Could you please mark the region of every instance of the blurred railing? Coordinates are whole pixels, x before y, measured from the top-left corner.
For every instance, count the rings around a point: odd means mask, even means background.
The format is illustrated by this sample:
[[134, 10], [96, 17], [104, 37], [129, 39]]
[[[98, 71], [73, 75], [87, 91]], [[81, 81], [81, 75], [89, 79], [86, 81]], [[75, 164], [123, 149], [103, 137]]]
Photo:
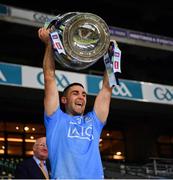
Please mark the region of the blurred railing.
[[14, 174], [17, 164], [21, 162], [22, 160], [23, 162], [23, 158], [8, 158], [0, 157], [0, 179], [12, 179], [14, 178]]
[[[150, 158], [147, 164], [139, 165], [130, 163], [128, 164], [122, 161], [116, 162], [109, 162], [103, 161], [103, 165], [104, 169], [105, 179], [173, 179], [173, 159], [159, 158]], [[14, 174], [17, 164], [23, 161], [23, 158], [14, 157], [8, 158], [0, 157], [0, 179], [9, 179], [9, 180], [14, 178]]]
[[143, 165], [139, 165], [130, 163], [131, 164], [123, 163], [112, 163], [104, 162], [104, 169], [106, 178], [113, 179], [117, 178], [122, 179], [165, 179], [173, 179], [173, 159], [161, 158], [150, 158], [148, 163], [147, 163]]

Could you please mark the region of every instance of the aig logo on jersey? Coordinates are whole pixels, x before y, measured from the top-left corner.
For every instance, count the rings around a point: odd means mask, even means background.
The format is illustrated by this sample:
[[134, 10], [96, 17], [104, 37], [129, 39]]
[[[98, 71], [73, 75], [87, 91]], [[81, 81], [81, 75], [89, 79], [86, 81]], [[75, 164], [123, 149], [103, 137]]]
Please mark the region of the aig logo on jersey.
[[77, 118], [79, 119], [75, 119], [77, 120], [69, 123], [68, 136], [69, 138], [73, 138], [82, 139], [89, 140], [89, 141], [93, 140], [93, 136], [92, 132], [93, 130], [92, 123], [90, 123], [91, 121], [89, 119], [83, 120], [87, 122], [85, 123], [87, 124], [83, 125], [82, 124], [83, 119], [81, 118]]

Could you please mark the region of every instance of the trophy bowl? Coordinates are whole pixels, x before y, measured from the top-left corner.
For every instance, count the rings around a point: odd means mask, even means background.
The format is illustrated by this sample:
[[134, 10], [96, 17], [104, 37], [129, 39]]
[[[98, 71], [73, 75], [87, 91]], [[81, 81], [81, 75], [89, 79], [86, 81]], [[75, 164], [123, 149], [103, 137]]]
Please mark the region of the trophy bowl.
[[71, 12], [56, 16], [51, 22], [50, 22], [48, 26], [51, 30], [51, 32], [57, 32], [64, 52], [59, 52], [54, 48], [55, 59], [63, 66], [69, 68], [76, 70], [80, 70], [85, 69], [97, 62], [101, 58], [105, 55], [108, 50], [110, 42], [110, 36], [109, 29], [107, 25], [103, 19], [96, 15], [91, 13]]

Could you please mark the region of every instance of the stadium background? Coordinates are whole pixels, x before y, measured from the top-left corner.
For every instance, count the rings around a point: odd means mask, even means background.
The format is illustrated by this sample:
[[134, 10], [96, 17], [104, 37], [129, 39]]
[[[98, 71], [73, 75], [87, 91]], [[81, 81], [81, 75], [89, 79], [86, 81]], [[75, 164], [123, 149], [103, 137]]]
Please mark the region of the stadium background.
[[[116, 40], [122, 52], [122, 71], [120, 78], [126, 80], [133, 80], [137, 82], [145, 82], [170, 86], [169, 94], [170, 98], [170, 104], [156, 103], [114, 98], [112, 100], [108, 122], [102, 135], [102, 141], [100, 145], [103, 160], [106, 162], [123, 163], [134, 163], [139, 165], [143, 165], [150, 162], [151, 158], [173, 158], [173, 123], [172, 119], [173, 115], [173, 81], [172, 77], [173, 53], [173, 45], [165, 48], [164, 44], [158, 47], [153, 43], [153, 47], [144, 44], [140, 45], [129, 42], [128, 43]], [[170, 42], [173, 42], [173, 28], [171, 24], [173, 16], [173, 8], [168, 2], [146, 3], [134, 1], [121, 1], [115, 2], [112, 0], [105, 0], [93, 3], [89, 0], [86, 2], [76, 0], [74, 1], [63, 1], [59, 3], [44, 3], [37, 5], [28, 1], [23, 4], [19, 1], [1, 1], [2, 4], [24, 9], [55, 15], [66, 12], [74, 11], [89, 12], [95, 13], [104, 19], [109, 26], [136, 31], [147, 34], [152, 34], [161, 37], [169, 38]], [[35, 138], [45, 134], [45, 130], [43, 124], [43, 98], [44, 94], [43, 90], [30, 88], [12, 86], [0, 84], [0, 111], [1, 115], [0, 124], [0, 145], [3, 168], [5, 159], [10, 159], [12, 158], [17, 160], [31, 156], [32, 144]], [[20, 23], [6, 21], [1, 17], [0, 22], [1, 31], [0, 36], [1, 41], [0, 46], [0, 58], [2, 63], [9, 63], [34, 67], [41, 68], [44, 49], [43, 45], [39, 40], [37, 36], [38, 27], [27, 25]], [[89, 68], [78, 72], [74, 71], [74, 73], [81, 73], [102, 76], [104, 69], [103, 60], [99, 60], [96, 64]], [[87, 108], [91, 109], [95, 96], [89, 95], [88, 101], [89, 103]], [[56, 62], [56, 69], [67, 71]], [[23, 130], [27, 125], [30, 129]], [[37, 18], [44, 18], [40, 16]]]

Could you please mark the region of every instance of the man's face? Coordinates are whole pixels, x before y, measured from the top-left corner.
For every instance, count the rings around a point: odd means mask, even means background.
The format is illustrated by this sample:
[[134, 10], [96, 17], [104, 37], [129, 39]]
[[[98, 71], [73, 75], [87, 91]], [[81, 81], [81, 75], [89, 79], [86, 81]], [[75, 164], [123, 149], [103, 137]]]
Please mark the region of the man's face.
[[46, 138], [44, 137], [39, 139], [38, 139], [36, 143], [33, 148], [34, 154], [38, 159], [42, 160], [46, 160], [48, 157], [48, 151], [46, 143]]
[[86, 104], [86, 93], [83, 87], [82, 87], [78, 85], [73, 85], [75, 86], [70, 87], [65, 97], [62, 97], [62, 102], [65, 106], [65, 109], [68, 114], [73, 115], [80, 115], [84, 113]]

